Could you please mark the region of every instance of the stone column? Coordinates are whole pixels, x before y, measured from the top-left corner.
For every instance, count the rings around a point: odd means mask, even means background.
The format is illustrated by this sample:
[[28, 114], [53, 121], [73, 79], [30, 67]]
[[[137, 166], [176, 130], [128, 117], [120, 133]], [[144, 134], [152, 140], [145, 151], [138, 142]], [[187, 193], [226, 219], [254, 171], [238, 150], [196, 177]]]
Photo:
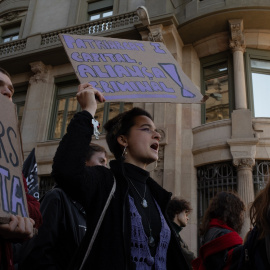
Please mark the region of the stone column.
[[246, 234], [249, 230], [251, 225], [250, 223], [249, 212], [249, 207], [250, 203], [254, 201], [254, 191], [253, 180], [252, 171], [253, 167], [255, 164], [255, 159], [251, 158], [241, 158], [239, 159], [234, 159], [233, 164], [238, 167], [237, 168], [238, 188], [238, 195], [241, 197], [245, 204], [247, 209], [245, 214], [243, 227], [242, 229], [241, 236], [244, 238]]
[[241, 236], [244, 237], [250, 228], [250, 222], [248, 212], [248, 208], [250, 204], [254, 199], [254, 191], [252, 170], [255, 163], [256, 147], [258, 140], [255, 135], [252, 125], [252, 118], [251, 111], [247, 109], [247, 99], [245, 79], [244, 60], [243, 54], [246, 48], [245, 43], [243, 29], [243, 21], [239, 18], [234, 20], [229, 20], [231, 36], [229, 45], [233, 54], [234, 78], [235, 104], [235, 110], [233, 112], [231, 117], [232, 121], [232, 137], [228, 141], [233, 159], [233, 163], [237, 168], [238, 193], [246, 205], [246, 210], [244, 224], [242, 230]]
[[242, 230], [241, 236], [244, 237], [248, 231], [250, 227], [250, 221], [248, 213], [248, 208], [250, 204], [254, 199], [254, 190], [252, 170], [255, 164], [256, 148], [257, 143], [258, 145], [259, 139], [255, 137], [255, 133], [252, 127], [252, 118], [251, 111], [246, 109], [241, 109], [233, 111], [231, 118], [232, 118], [232, 137], [227, 141], [230, 146], [230, 150], [233, 158], [233, 163], [237, 168], [237, 173], [238, 193], [241, 198], [245, 204], [247, 210], [245, 216], [244, 224]]
[[246, 48], [244, 39], [243, 28], [243, 21], [241, 20], [229, 20], [231, 35], [230, 43], [229, 45], [233, 53], [234, 78], [235, 103], [236, 109], [247, 109], [247, 100], [246, 89], [245, 78], [244, 61], [243, 54]]
[[46, 66], [41, 61], [30, 63], [31, 69], [33, 75], [29, 81], [29, 86], [27, 94], [26, 107], [27, 109], [24, 113], [24, 123], [22, 131], [22, 139], [24, 147], [24, 152], [27, 153], [31, 151], [36, 145], [36, 141], [41, 141], [41, 138], [39, 138], [39, 134], [43, 134], [44, 137], [46, 133], [44, 130], [47, 126], [48, 120], [48, 115], [45, 115], [44, 112], [45, 104], [52, 101], [47, 101], [49, 95], [48, 94], [47, 89], [53, 89], [53, 86], [51, 82], [49, 82], [50, 66]]

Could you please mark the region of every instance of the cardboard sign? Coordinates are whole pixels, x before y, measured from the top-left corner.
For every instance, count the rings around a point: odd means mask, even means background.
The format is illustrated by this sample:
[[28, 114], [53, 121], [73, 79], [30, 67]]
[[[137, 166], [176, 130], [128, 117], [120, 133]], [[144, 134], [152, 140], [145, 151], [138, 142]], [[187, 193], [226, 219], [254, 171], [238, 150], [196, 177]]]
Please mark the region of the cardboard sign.
[[17, 121], [16, 108], [14, 104], [4, 96], [0, 94], [0, 223], [8, 223], [11, 214], [18, 215], [25, 217], [28, 217], [28, 210], [22, 175], [22, 155], [20, 135]]
[[87, 82], [104, 94], [107, 101], [146, 102], [196, 103], [201, 103], [203, 97], [197, 88], [190, 79], [186, 76], [177, 62], [167, 49], [163, 43], [132, 40], [116, 39], [111, 38], [81, 35], [77, 35], [59, 34], [60, 37], [68, 56], [80, 82], [85, 83]]

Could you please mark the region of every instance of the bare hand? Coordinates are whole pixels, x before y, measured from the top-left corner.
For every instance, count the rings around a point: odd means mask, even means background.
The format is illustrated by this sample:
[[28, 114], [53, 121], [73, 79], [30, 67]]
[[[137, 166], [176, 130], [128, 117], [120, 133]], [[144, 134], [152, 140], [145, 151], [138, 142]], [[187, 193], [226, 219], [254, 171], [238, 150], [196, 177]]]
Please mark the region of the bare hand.
[[25, 217], [11, 215], [11, 218], [9, 224], [0, 224], [0, 234], [1, 238], [7, 239], [10, 240], [18, 239], [23, 240], [27, 240], [33, 237], [34, 233], [34, 229], [33, 227], [35, 223], [33, 219]]
[[94, 117], [97, 107], [97, 100], [104, 103], [105, 99], [103, 95], [103, 94], [93, 87], [88, 83], [84, 83], [79, 85], [77, 95], [77, 99], [82, 109], [87, 111]]

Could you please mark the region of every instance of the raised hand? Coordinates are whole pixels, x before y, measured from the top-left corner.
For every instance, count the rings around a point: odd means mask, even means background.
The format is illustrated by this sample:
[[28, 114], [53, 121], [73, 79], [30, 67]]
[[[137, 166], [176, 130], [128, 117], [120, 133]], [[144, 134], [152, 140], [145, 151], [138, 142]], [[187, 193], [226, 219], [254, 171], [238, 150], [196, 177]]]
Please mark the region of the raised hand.
[[93, 87], [88, 83], [83, 83], [85, 84], [81, 84], [78, 86], [77, 99], [82, 109], [87, 111], [94, 117], [97, 107], [97, 100], [100, 102], [104, 102], [105, 100], [103, 94]]

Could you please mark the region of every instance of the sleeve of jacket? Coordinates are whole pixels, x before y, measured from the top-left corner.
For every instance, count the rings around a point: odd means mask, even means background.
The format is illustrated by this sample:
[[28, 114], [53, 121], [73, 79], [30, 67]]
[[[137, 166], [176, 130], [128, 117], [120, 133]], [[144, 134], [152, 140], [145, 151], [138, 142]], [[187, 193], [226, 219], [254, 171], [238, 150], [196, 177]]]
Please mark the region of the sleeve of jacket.
[[48, 192], [45, 196], [41, 204], [41, 210], [43, 218], [43, 223], [39, 229], [38, 234], [26, 243], [23, 245], [22, 254], [22, 258], [19, 270], [20, 269], [43, 270], [55, 270], [60, 268], [57, 262], [57, 243], [62, 231], [65, 231], [64, 224], [64, 216], [63, 218], [64, 209], [62, 209], [61, 201], [60, 197], [55, 195], [55, 193]]
[[[92, 117], [90, 113], [86, 111], [83, 111], [76, 114], [71, 121], [67, 129], [67, 132], [62, 139], [56, 152], [53, 162], [52, 171], [52, 175], [56, 182], [69, 196], [82, 204], [86, 211], [91, 205], [91, 199], [99, 187], [100, 189], [105, 180], [102, 182], [98, 180], [106, 178], [104, 174], [108, 174], [108, 169], [102, 166], [97, 166], [89, 168], [86, 168], [85, 164], [87, 152], [89, 151], [89, 145], [93, 134]], [[101, 167], [103, 168], [96, 168]]]
[[53, 160], [52, 171], [52, 175], [56, 180], [59, 185], [63, 185], [67, 186], [70, 184], [68, 180], [76, 175], [83, 175], [85, 169], [85, 165], [86, 155], [89, 149], [89, 146], [93, 132], [93, 128], [91, 122], [92, 118], [91, 114], [86, 111], [82, 111], [74, 115], [69, 124], [67, 129], [67, 133], [65, 134], [60, 142]]
[[[180, 246], [181, 244], [183, 254], [187, 261], [190, 267], [191, 267], [191, 262], [195, 259], [194, 253], [191, 251], [189, 249], [187, 245], [184, 241], [180, 235]], [[189, 268], [191, 269], [193, 268]]]

